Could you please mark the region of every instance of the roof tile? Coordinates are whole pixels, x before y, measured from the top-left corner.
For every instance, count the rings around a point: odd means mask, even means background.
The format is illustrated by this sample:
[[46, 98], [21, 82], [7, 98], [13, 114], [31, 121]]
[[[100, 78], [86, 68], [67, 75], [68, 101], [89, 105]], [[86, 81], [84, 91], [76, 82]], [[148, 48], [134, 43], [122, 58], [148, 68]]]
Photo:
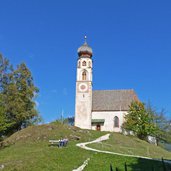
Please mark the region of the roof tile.
[[129, 110], [129, 106], [133, 100], [138, 100], [138, 98], [134, 90], [95, 90], [93, 91], [92, 104], [92, 111], [125, 111]]

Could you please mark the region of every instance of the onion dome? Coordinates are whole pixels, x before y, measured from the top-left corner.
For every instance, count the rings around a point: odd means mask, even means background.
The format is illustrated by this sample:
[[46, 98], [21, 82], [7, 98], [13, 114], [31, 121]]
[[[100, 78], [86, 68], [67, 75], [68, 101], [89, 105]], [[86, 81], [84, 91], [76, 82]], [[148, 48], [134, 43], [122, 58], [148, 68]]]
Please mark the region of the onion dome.
[[80, 58], [81, 57], [90, 57], [91, 58], [93, 53], [92, 48], [88, 45], [86, 40], [87, 38], [85, 35], [85, 40], [84, 44], [80, 47], [78, 48], [77, 52]]

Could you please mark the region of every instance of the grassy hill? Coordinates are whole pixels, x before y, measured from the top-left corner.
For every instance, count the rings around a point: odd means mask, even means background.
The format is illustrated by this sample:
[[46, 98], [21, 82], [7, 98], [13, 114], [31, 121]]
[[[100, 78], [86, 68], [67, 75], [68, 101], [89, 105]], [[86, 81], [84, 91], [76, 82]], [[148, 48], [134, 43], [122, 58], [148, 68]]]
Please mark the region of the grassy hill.
[[156, 159], [161, 159], [162, 157], [166, 159], [171, 159], [171, 152], [169, 152], [162, 148], [149, 143], [139, 139], [133, 136], [123, 136], [122, 134], [118, 133], [111, 133], [110, 138], [109, 140], [94, 144], [88, 145], [93, 148], [102, 150], [111, 151], [118, 153], [125, 154], [143, 156], [148, 157]]
[[[78, 128], [60, 124], [59, 123], [53, 124], [34, 126], [29, 127], [12, 135], [12, 136], [5, 140], [6, 148], [0, 150], [0, 166], [2, 163], [5, 167], [3, 171], [63, 171], [71, 171], [75, 168], [79, 167], [87, 158], [90, 158], [89, 164], [85, 169], [85, 171], [108, 171], [110, 163], [115, 166], [117, 166], [120, 170], [124, 170], [124, 163], [126, 162], [129, 166], [129, 171], [134, 170], [151, 170], [153, 164], [157, 171], [162, 171], [162, 165], [160, 161], [154, 161], [135, 158], [118, 156], [107, 154], [97, 153], [81, 149], [75, 146], [76, 143], [94, 140], [95, 139], [100, 136], [106, 134], [106, 132], [101, 132], [85, 130], [82, 130]], [[66, 137], [69, 138], [69, 142], [68, 146], [63, 148], [53, 147], [48, 147], [48, 139], [58, 139], [62, 137]], [[137, 140], [135, 139], [134, 143], [137, 144], [137, 148], [141, 147], [142, 142], [136, 142]], [[120, 135], [119, 139], [126, 136]], [[115, 138], [115, 134], [112, 134], [113, 138]], [[154, 152], [156, 148], [158, 147], [154, 147]], [[109, 143], [108, 141], [104, 143]], [[128, 137], [126, 138], [133, 139]]]

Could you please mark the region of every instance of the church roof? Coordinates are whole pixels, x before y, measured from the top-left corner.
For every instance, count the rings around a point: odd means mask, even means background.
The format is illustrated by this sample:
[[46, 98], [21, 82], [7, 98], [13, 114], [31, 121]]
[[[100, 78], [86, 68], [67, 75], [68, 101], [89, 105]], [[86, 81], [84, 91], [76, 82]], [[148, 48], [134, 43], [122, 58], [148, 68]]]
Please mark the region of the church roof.
[[92, 111], [127, 111], [129, 110], [129, 106], [133, 100], [138, 100], [138, 98], [134, 90], [94, 90], [92, 96]]

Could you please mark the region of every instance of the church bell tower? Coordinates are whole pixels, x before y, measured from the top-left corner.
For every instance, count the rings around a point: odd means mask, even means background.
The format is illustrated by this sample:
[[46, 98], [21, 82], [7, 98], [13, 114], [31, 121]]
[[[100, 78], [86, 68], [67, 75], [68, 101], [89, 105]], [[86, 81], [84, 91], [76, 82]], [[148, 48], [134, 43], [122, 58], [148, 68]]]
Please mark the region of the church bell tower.
[[78, 49], [77, 71], [76, 86], [76, 94], [75, 113], [75, 126], [85, 129], [91, 129], [92, 101], [92, 53], [93, 55], [92, 48], [87, 44], [86, 37], [85, 35], [85, 40], [84, 44], [80, 47]]

